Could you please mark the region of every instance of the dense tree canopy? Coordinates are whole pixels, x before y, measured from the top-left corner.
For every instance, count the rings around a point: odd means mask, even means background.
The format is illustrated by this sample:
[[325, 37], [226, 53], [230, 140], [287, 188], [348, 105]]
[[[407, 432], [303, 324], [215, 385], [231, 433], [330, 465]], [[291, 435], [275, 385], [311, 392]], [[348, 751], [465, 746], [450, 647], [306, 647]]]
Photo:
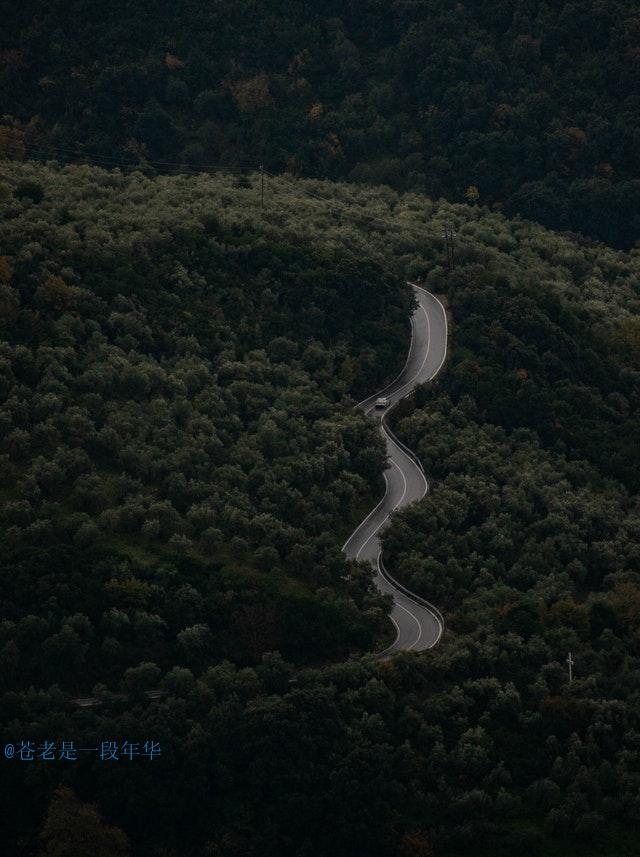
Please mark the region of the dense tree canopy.
[[[530, 817], [538, 817], [556, 838], [571, 831], [579, 837], [595, 837], [595, 846], [613, 854], [626, 853], [622, 842], [606, 846], [602, 830], [612, 823], [637, 825], [637, 757], [626, 741], [638, 733], [638, 676], [640, 668], [640, 514], [638, 469], [640, 381], [636, 335], [637, 301], [623, 301], [614, 320], [598, 305], [572, 301], [516, 274], [469, 265], [451, 273], [447, 292], [454, 329], [445, 373], [432, 388], [421, 388], [413, 399], [402, 402], [393, 415], [395, 430], [418, 454], [433, 482], [427, 498], [397, 515], [382, 539], [388, 566], [405, 585], [444, 608], [451, 645], [444, 648], [443, 680], [450, 670], [470, 673], [485, 691], [492, 685], [502, 696], [503, 722], [490, 728], [476, 727], [467, 755], [471, 767], [505, 738], [500, 754], [509, 794], [520, 780]], [[571, 652], [576, 680], [568, 685], [566, 661]], [[491, 807], [486, 795], [477, 794], [478, 806]], [[592, 273], [583, 256], [585, 283]], [[458, 842], [471, 848], [471, 837]]]
[[3, 567], [7, 578], [2, 645], [9, 644], [10, 682], [54, 681], [80, 689], [88, 674], [100, 681], [144, 660], [202, 665], [222, 653], [254, 661], [264, 650], [279, 649], [297, 660], [371, 646], [382, 606], [357, 577], [344, 584], [345, 565], [331, 532], [342, 532], [369, 496], [379, 490], [382, 449], [373, 427], [351, 408], [347, 393], [378, 382], [403, 356], [408, 296], [375, 265], [341, 250], [332, 251], [221, 224], [213, 211], [194, 219], [180, 209], [179, 199], [162, 225], [154, 221], [150, 181], [74, 172], [49, 174], [43, 199], [26, 198], [18, 181], [2, 238], [5, 312], [1, 350], [2, 405]]
[[[142, 173], [4, 162], [0, 182], [1, 589], [2, 742], [69, 740], [93, 748], [104, 740], [161, 741], [161, 757], [107, 765], [88, 753], [76, 762], [1, 760], [6, 853], [77, 855], [76, 829], [98, 854], [176, 857], [428, 857], [507, 857], [520, 852], [539, 857], [631, 857], [638, 852], [640, 596], [637, 442], [640, 257], [558, 235], [487, 209], [350, 184], [281, 179], [268, 181], [265, 209], [260, 209], [257, 176], [145, 177]], [[447, 296], [452, 321], [449, 360], [435, 389], [421, 390], [393, 415], [395, 430], [418, 452], [431, 478], [431, 494], [395, 520], [383, 541], [390, 570], [444, 609], [448, 630], [436, 651], [381, 662], [364, 654], [381, 644], [386, 602], [372, 591], [370, 573], [339, 553], [344, 537], [382, 492], [383, 449], [372, 425], [351, 406], [395, 372], [405, 358], [409, 304], [406, 275]], [[455, 271], [446, 274], [442, 233], [445, 222], [455, 231]], [[571, 650], [576, 665], [569, 685], [565, 660]]]
[[461, 201], [479, 198], [560, 230], [577, 230], [625, 248], [640, 237], [640, 174], [637, 91], [640, 80], [640, 20], [634, 0], [588, 0], [582, 3], [539, 0], [431, 0], [427, 2], [263, 0], [248, 2], [184, 0], [132, 3], [121, 0], [27, 0], [6, 10], [0, 35], [0, 79], [5, 117], [0, 132], [0, 151], [73, 157], [86, 149], [108, 162], [163, 161], [162, 170], [174, 164], [269, 164], [273, 170], [385, 184]]

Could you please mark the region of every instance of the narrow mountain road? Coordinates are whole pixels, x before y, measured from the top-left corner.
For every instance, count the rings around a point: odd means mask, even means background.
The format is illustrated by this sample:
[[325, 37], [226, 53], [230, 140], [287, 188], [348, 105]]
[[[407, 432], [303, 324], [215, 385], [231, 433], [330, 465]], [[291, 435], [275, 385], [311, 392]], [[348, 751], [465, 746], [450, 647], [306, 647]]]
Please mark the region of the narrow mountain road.
[[[412, 333], [410, 348], [405, 367], [395, 381], [358, 404], [370, 418], [377, 420], [386, 443], [389, 465], [384, 474], [387, 489], [384, 497], [347, 540], [342, 548], [348, 558], [369, 561], [376, 571], [375, 585], [382, 591], [393, 595], [394, 602], [390, 617], [397, 630], [396, 640], [381, 656], [404, 650], [421, 651], [432, 647], [439, 641], [444, 629], [444, 620], [439, 610], [395, 581], [385, 568], [381, 554], [379, 534], [386, 525], [393, 511], [420, 500], [428, 492], [428, 483], [421, 464], [415, 455], [396, 438], [387, 424], [386, 415], [389, 408], [412, 392], [416, 386], [434, 378], [443, 365], [447, 350], [447, 321], [445, 309], [437, 298], [423, 288], [413, 285], [418, 305], [411, 319]], [[386, 396], [390, 402], [387, 409], [376, 409], [375, 402], [378, 396]]]

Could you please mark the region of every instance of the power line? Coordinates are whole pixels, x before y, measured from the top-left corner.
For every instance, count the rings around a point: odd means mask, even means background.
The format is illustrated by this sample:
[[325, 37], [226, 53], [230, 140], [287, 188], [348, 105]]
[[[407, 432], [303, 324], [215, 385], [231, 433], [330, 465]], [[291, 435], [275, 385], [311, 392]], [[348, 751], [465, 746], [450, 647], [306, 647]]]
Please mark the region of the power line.
[[28, 156], [35, 153], [40, 157], [46, 157], [50, 160], [59, 160], [58, 154], [66, 155], [71, 158], [85, 160], [100, 165], [105, 164], [122, 165], [132, 169], [143, 169], [149, 166], [162, 168], [173, 167], [179, 170], [191, 170], [197, 172], [205, 172], [209, 170], [224, 170], [232, 172], [244, 172], [256, 168], [255, 163], [239, 161], [234, 164], [222, 163], [199, 164], [186, 162], [177, 162], [149, 159], [145, 158], [138, 163], [123, 156], [107, 155], [88, 151], [79, 146], [75, 148], [54, 144], [25, 144], [20, 142], [4, 141], [1, 149], [13, 148], [14, 152]]
[[[234, 166], [226, 164], [197, 164], [185, 162], [174, 162], [154, 160], [145, 160], [137, 164], [126, 158], [83, 151], [62, 146], [55, 146], [56, 152], [65, 153], [69, 158], [79, 159], [81, 163], [88, 163], [105, 169], [123, 167], [133, 170], [143, 170], [147, 167], [175, 167], [176, 171], [191, 175], [212, 171], [238, 175], [252, 171], [260, 173], [260, 208], [264, 211], [265, 199], [265, 177], [292, 182], [296, 186], [298, 192], [323, 204], [322, 212], [336, 217], [339, 221], [350, 220], [358, 225], [378, 225], [402, 230], [417, 237], [438, 240], [444, 239], [447, 256], [447, 268], [450, 272], [455, 266], [455, 257], [453, 240], [456, 234], [451, 223], [445, 224], [443, 235], [424, 227], [390, 218], [377, 216], [364, 211], [360, 212], [353, 210], [352, 204], [331, 200], [315, 192], [310, 187], [301, 186], [301, 182], [310, 180], [293, 176], [288, 173], [275, 174], [266, 169], [262, 163], [257, 165], [249, 162], [240, 162]], [[14, 151], [22, 155], [33, 157], [34, 160], [59, 160], [46, 146], [6, 141], [2, 144], [4, 149], [13, 147]]]

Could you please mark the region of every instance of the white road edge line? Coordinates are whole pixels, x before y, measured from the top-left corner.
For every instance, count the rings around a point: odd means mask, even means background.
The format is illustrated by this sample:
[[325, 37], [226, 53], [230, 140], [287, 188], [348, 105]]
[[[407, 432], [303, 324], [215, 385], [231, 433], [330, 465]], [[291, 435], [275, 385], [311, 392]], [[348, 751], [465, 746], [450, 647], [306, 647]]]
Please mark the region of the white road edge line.
[[[439, 630], [438, 637], [426, 648], [430, 649], [437, 645], [441, 638], [444, 631], [444, 622], [437, 608], [421, 599], [419, 601], [412, 598], [409, 590], [403, 591], [395, 585], [393, 579], [384, 566], [382, 559], [382, 552], [380, 551], [378, 555], [378, 570], [388, 586], [390, 586], [393, 592], [397, 592], [410, 600], [411, 603], [418, 604], [428, 611], [429, 615], [435, 620]], [[390, 649], [385, 649], [383, 653], [379, 653], [378, 657], [385, 653]], [[410, 648], [417, 644], [418, 640], [414, 642]], [[398, 607], [400, 602], [394, 602], [394, 604], [398, 603]]]
[[[427, 313], [421, 304], [419, 309], [424, 313], [427, 323], [427, 348], [424, 358], [420, 367], [414, 376], [393, 392], [394, 396], [402, 390], [413, 383], [420, 375], [428, 358], [431, 343], [430, 328], [430, 321]], [[413, 347], [415, 329], [414, 324], [414, 318], [412, 315], [412, 335], [409, 352], [403, 369], [397, 377], [386, 387], [358, 403], [355, 407], [358, 407], [371, 400], [378, 397], [383, 393], [390, 389], [402, 376], [409, 362], [412, 353]], [[365, 412], [368, 415], [375, 406], [373, 403]], [[405, 397], [400, 395], [400, 399]]]
[[[403, 384], [396, 390], [395, 389], [393, 396], [399, 393], [412, 385], [415, 380], [420, 376], [428, 358], [431, 346], [431, 328], [428, 314], [422, 305], [420, 307], [425, 316], [427, 324], [427, 348], [422, 362], [419, 368], [413, 377]], [[399, 396], [400, 400], [405, 396]]]
[[[405, 363], [399, 374], [397, 375], [395, 379], [388, 383], [386, 387], [374, 394], [376, 397], [384, 393], [400, 379], [404, 373], [408, 364], [413, 350], [414, 334], [414, 328], [413, 315], [412, 313], [410, 327], [411, 325], [411, 336], [410, 343]], [[355, 407], [359, 407], [374, 396], [368, 396], [356, 404]], [[407, 285], [414, 287], [414, 284], [407, 282]]]
[[433, 380], [438, 375], [444, 364], [448, 351], [448, 322], [446, 310], [444, 306], [437, 296], [423, 288], [413, 283], [409, 283], [413, 287], [423, 292], [433, 298], [440, 307], [445, 321], [444, 328], [445, 336], [444, 351], [442, 359], [438, 367], [429, 380]]
[[[423, 288], [413, 283], [408, 284], [433, 299], [441, 309], [444, 321], [444, 349], [442, 358], [438, 366], [427, 380], [432, 380], [437, 376], [445, 362], [448, 350], [448, 321], [445, 307], [437, 297]], [[380, 530], [392, 514], [401, 504], [407, 492], [407, 480], [402, 469], [393, 459], [389, 459], [391, 463], [401, 474], [403, 481], [403, 492], [401, 497], [360, 547], [356, 555], [356, 561], [360, 556], [361, 552], [369, 542]], [[354, 407], [358, 407], [370, 401], [390, 389], [401, 378], [407, 367], [414, 349], [415, 329], [415, 312], [411, 320], [411, 341], [405, 364], [398, 376], [384, 388], [377, 393], [364, 399]], [[427, 361], [431, 346], [431, 328], [429, 316], [421, 303], [420, 308], [424, 314], [427, 322], [427, 348], [420, 367], [410, 380], [402, 384], [394, 393], [399, 393], [411, 385], [420, 375]], [[386, 485], [385, 495], [354, 531], [345, 542], [342, 549], [344, 551], [346, 547], [384, 503], [389, 493], [389, 482], [387, 476], [388, 467], [383, 474]], [[401, 594], [417, 605], [418, 601], [412, 601], [410, 593], [398, 590], [382, 571], [380, 563], [382, 551], [379, 551], [376, 560], [378, 573], [397, 595]], [[406, 650], [411, 650], [418, 644], [422, 636], [423, 627], [419, 619], [394, 597], [394, 605], [408, 613], [415, 621], [419, 629], [418, 636]], [[439, 641], [444, 630], [444, 626], [440, 618], [425, 604], [420, 604], [435, 620], [440, 630], [438, 638], [427, 648], [432, 648]], [[384, 435], [397, 451], [410, 458], [389, 433], [381, 419], [381, 427]], [[390, 613], [389, 617], [396, 628], [396, 639], [392, 645], [376, 656], [381, 657], [395, 648], [401, 632], [398, 624]], [[421, 499], [426, 495], [429, 489], [429, 484], [424, 473], [418, 468], [423, 478], [425, 487]], [[365, 411], [366, 414], [371, 413], [372, 407]], [[406, 397], [401, 395], [397, 401]]]
[[[398, 501], [362, 544], [356, 555], [356, 560], [358, 560], [361, 553], [371, 539], [375, 536], [390, 517], [393, 512], [399, 507], [406, 494], [407, 488], [407, 482], [404, 473], [397, 463], [391, 459], [391, 463], [399, 472], [403, 480], [403, 493]], [[385, 474], [384, 474], [388, 489], [389, 484]], [[383, 501], [387, 496], [386, 492]]]
[[[398, 600], [394, 598], [394, 607], [397, 607], [403, 610], [413, 618], [419, 628], [418, 636], [408, 648], [407, 650], [411, 650], [420, 640], [422, 636], [423, 628], [422, 624], [417, 616], [413, 613]], [[386, 580], [380, 565], [381, 551], [379, 551], [377, 557], [377, 565], [378, 571], [382, 578]], [[394, 646], [400, 635], [400, 628], [391, 615], [390, 617], [396, 626], [397, 630], [397, 634], [396, 639], [390, 648]], [[386, 581], [388, 585], [391, 585], [389, 581]]]

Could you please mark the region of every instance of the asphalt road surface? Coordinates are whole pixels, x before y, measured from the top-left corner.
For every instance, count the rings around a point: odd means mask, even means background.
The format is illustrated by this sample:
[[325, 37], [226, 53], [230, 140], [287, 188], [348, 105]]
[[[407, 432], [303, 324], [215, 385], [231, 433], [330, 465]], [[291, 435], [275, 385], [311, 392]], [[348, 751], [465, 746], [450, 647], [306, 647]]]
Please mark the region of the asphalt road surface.
[[393, 511], [420, 500], [428, 490], [428, 482], [418, 458], [392, 435], [385, 418], [388, 409], [376, 409], [375, 399], [382, 395], [389, 399], [389, 408], [412, 392], [416, 386], [434, 378], [444, 363], [447, 349], [447, 322], [445, 309], [436, 297], [418, 286], [413, 286], [418, 305], [411, 319], [412, 333], [410, 348], [405, 367], [395, 381], [359, 404], [369, 417], [378, 421], [386, 443], [389, 464], [384, 476], [386, 483], [386, 493], [380, 502], [347, 540], [343, 548], [348, 558], [369, 561], [376, 571], [375, 581], [380, 591], [393, 594], [394, 602], [390, 617], [396, 628], [397, 636], [393, 644], [381, 654], [388, 655], [401, 650], [421, 651], [432, 647], [439, 641], [444, 629], [443, 619], [438, 609], [423, 599], [414, 595], [391, 578], [385, 567], [380, 552], [379, 532], [386, 526]]

